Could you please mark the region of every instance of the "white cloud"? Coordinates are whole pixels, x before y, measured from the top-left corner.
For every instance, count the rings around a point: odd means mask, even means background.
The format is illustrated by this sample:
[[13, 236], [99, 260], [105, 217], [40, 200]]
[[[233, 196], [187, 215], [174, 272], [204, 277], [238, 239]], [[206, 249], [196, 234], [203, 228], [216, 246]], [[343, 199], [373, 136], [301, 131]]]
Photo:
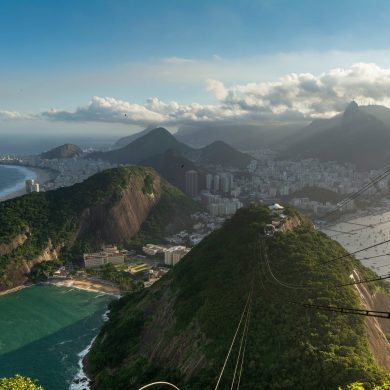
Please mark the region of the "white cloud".
[[165, 121], [166, 117], [158, 112], [149, 110], [146, 106], [115, 99], [112, 97], [101, 97], [95, 96], [87, 106], [79, 107], [73, 112], [68, 112], [63, 110], [53, 109], [42, 113], [41, 115], [49, 119], [64, 121], [99, 122], [119, 122], [128, 123], [130, 121], [135, 124], [142, 124], [152, 122], [158, 122]]
[[54, 109], [41, 113], [42, 117], [58, 121], [105, 122], [145, 125], [152, 124], [174, 124], [198, 122], [205, 122], [232, 119], [239, 113], [242, 113], [240, 109], [233, 110], [219, 105], [204, 105], [196, 103], [186, 105], [178, 103], [174, 101], [169, 102], [165, 102], [156, 98], [149, 98], [143, 105], [135, 104], [109, 97], [104, 98], [95, 96], [87, 106], [77, 108], [74, 112], [70, 112], [62, 110]]
[[218, 100], [225, 100], [228, 96], [228, 92], [224, 85], [222, 81], [210, 79], [208, 80], [207, 81], [207, 90], [213, 92], [215, 96]]
[[390, 69], [384, 69], [372, 63], [358, 63], [346, 68], [336, 68], [318, 75], [310, 73], [293, 73], [285, 75], [274, 81], [237, 84], [228, 87], [221, 80], [208, 80], [206, 89], [213, 93], [217, 100], [216, 104], [182, 104], [175, 101], [166, 102], [155, 97], [148, 99], [142, 104], [133, 103], [109, 97], [94, 97], [90, 103], [71, 112], [62, 110], [50, 110], [40, 115], [53, 120], [62, 121], [104, 122], [144, 125], [156, 124], [177, 125], [198, 122], [227, 122], [238, 121], [249, 122], [272, 121], [291, 121], [331, 116], [341, 112], [353, 97], [359, 103], [372, 103], [390, 105]]
[[172, 57], [168, 57], [163, 59], [163, 63], [178, 65], [185, 64], [194, 63], [195, 61], [195, 60], [184, 58], [174, 56]]
[[337, 68], [316, 76], [310, 73], [294, 73], [283, 76], [276, 81], [270, 82], [239, 84], [227, 89], [222, 83], [215, 81], [209, 82], [209, 90], [213, 91], [216, 98], [226, 105], [233, 107], [239, 106], [246, 111], [262, 111], [277, 115], [285, 113], [299, 113], [307, 118], [326, 117], [332, 116], [344, 109], [346, 104], [353, 98], [359, 103], [364, 104], [368, 102], [377, 104], [390, 105], [390, 69], [383, 69], [372, 63], [357, 63], [348, 68]]
[[0, 120], [14, 120], [31, 119], [31, 117], [27, 115], [24, 115], [19, 112], [15, 111], [0, 111]]

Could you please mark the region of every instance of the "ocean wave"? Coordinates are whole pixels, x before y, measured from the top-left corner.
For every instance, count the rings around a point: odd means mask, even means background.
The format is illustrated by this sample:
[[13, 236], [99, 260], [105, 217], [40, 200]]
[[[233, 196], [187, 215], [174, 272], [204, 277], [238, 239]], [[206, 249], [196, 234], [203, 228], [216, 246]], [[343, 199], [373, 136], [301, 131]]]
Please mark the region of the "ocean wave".
[[96, 337], [97, 336], [95, 336], [87, 347], [82, 351], [78, 354], [79, 359], [78, 364], [78, 371], [75, 376], [71, 384], [70, 385], [69, 390], [90, 390], [90, 379], [87, 375], [84, 369], [83, 360], [90, 350], [94, 341], [95, 341]]
[[[79, 369], [72, 382], [68, 390], [90, 390], [90, 379], [87, 375], [84, 369], [83, 360], [90, 350], [97, 336], [95, 336], [87, 347], [82, 351], [78, 355], [79, 359], [78, 364]], [[101, 315], [104, 322], [108, 321], [109, 317], [110, 310], [109, 309]]]
[[103, 321], [105, 322], [109, 320], [109, 316], [110, 310], [107, 310], [102, 316]]

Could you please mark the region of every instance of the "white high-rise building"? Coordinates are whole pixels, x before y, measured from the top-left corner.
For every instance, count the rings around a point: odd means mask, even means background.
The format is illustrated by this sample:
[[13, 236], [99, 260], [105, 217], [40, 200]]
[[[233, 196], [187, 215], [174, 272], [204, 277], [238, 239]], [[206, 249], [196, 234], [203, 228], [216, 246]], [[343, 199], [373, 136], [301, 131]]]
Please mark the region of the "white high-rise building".
[[220, 189], [220, 176], [218, 175], [214, 175], [214, 179], [213, 188], [214, 192], [218, 192]]
[[228, 193], [230, 190], [230, 178], [226, 175], [228, 174], [224, 174], [222, 175], [221, 176], [221, 188], [224, 193]]
[[213, 182], [213, 178], [212, 174], [207, 174], [206, 177], [206, 189], [211, 191]]
[[194, 197], [198, 196], [198, 173], [194, 170], [190, 170], [186, 172], [185, 176], [186, 192], [189, 196]]
[[32, 192], [32, 188], [34, 183], [34, 180], [33, 179], [29, 179], [25, 181], [25, 189], [27, 193], [31, 193]]
[[33, 179], [29, 179], [25, 181], [25, 185], [26, 193], [39, 192], [40, 192], [40, 186], [38, 182]]
[[176, 246], [166, 249], [166, 250], [164, 254], [164, 261], [166, 265], [170, 265], [173, 266], [177, 264], [190, 250], [190, 248], [187, 248], [183, 246]]

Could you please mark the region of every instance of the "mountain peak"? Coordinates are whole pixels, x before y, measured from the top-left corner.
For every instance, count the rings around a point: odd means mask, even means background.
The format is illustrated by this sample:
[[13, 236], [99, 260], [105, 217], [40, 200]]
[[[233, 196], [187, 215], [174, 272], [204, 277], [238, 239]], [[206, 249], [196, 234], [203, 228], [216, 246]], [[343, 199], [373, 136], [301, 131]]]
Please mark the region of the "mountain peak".
[[72, 144], [64, 144], [60, 146], [59, 146], [41, 154], [41, 158], [46, 159], [59, 159], [68, 158], [81, 155], [82, 154], [82, 150], [76, 145]]
[[154, 136], [158, 135], [163, 136], [172, 136], [172, 134], [166, 129], [162, 127], [158, 127], [149, 131], [145, 136]]
[[350, 118], [355, 116], [356, 114], [361, 113], [361, 111], [358, 105], [355, 101], [351, 101], [346, 108], [343, 115], [343, 118]]

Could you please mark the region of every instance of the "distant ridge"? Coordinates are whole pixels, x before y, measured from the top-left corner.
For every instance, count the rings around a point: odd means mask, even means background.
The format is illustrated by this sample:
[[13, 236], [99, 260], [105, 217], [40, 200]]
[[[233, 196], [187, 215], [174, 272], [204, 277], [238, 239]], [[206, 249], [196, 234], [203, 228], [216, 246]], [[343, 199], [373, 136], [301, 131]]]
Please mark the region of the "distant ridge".
[[120, 139], [116, 141], [115, 146], [117, 148], [122, 148], [126, 146], [137, 139], [145, 135], [155, 128], [155, 126], [149, 126], [143, 130], [128, 136], [120, 138]]
[[40, 157], [44, 159], [60, 159], [69, 158], [81, 155], [83, 153], [81, 149], [76, 145], [72, 144], [64, 144], [45, 152], [41, 153]]
[[161, 154], [170, 149], [172, 149], [186, 153], [190, 153], [192, 149], [186, 145], [179, 142], [169, 131], [162, 127], [158, 127], [148, 132], [144, 135], [122, 148], [107, 152], [96, 152], [89, 155], [90, 158], [94, 158], [107, 160], [113, 163], [122, 164], [138, 164], [142, 161], [156, 155]]
[[[168, 149], [167, 151], [161, 154], [155, 155], [149, 158], [142, 161], [141, 165], [145, 166], [149, 166], [153, 168], [165, 179], [170, 183], [180, 189], [184, 192], [186, 191], [185, 184], [185, 173], [189, 170], [200, 170], [194, 163], [183, 156], [179, 151], [172, 149]], [[198, 178], [202, 180], [203, 176]]]
[[361, 170], [378, 169], [390, 164], [390, 127], [374, 116], [368, 113], [366, 109], [362, 109], [355, 102], [351, 102], [347, 107], [343, 114], [327, 120], [316, 121], [299, 132], [292, 138], [291, 143], [287, 150], [281, 153], [278, 157], [285, 158], [317, 158], [323, 161], [337, 161], [341, 163], [353, 163]]
[[191, 147], [177, 140], [169, 131], [161, 127], [149, 131], [129, 144], [122, 148], [108, 152], [96, 152], [89, 155], [88, 158], [107, 160], [113, 163], [120, 164], [144, 164], [147, 160], [154, 161], [154, 167], [158, 170], [160, 169], [155, 165], [158, 160], [156, 156], [163, 155], [169, 150], [175, 151], [185, 158], [196, 164], [205, 165], [209, 164], [218, 165], [225, 167], [234, 167], [242, 169], [246, 168], [249, 164], [252, 158], [248, 155], [237, 150], [222, 141], [217, 141], [203, 148], [197, 149]]
[[238, 151], [226, 143], [222, 141], [216, 141], [205, 147], [200, 149], [200, 155], [199, 160], [204, 164], [218, 165], [227, 166], [232, 166], [237, 167], [242, 169], [247, 167], [250, 163], [252, 159], [249, 155], [243, 153]]

